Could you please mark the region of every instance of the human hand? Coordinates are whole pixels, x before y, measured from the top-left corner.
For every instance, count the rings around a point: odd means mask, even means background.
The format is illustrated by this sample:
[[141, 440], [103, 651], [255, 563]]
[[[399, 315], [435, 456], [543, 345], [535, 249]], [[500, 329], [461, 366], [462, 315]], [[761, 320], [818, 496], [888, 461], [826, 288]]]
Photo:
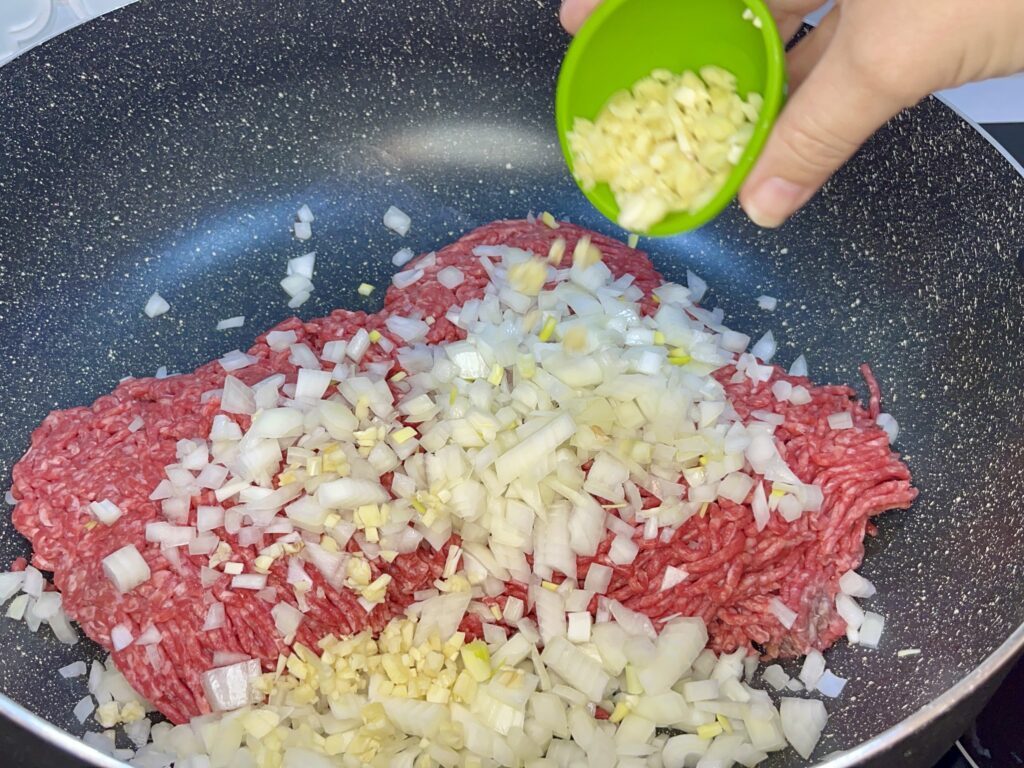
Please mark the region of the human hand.
[[[978, 4], [967, 0], [839, 0], [819, 24], [787, 54], [790, 96], [759, 159], [740, 191], [740, 203], [753, 221], [764, 227], [777, 227], [804, 204], [877, 128], [905, 108], [913, 105], [933, 91], [1024, 70], [1024, 3], [1020, 0], [986, 0]], [[804, 16], [823, 5], [823, 0], [767, 0], [783, 39], [789, 39], [799, 28]], [[601, 0], [564, 0], [559, 17], [566, 29], [574, 34]]]

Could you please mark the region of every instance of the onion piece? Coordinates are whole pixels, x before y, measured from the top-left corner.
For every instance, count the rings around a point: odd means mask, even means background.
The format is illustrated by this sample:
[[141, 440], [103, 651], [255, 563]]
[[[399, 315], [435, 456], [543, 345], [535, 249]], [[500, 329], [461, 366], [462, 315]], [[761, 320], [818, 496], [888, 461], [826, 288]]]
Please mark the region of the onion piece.
[[773, 597], [769, 604], [769, 609], [786, 629], [791, 629], [799, 615], [787, 606], [777, 597]]
[[847, 679], [836, 676], [829, 670], [825, 670], [816, 684], [816, 690], [828, 697], [835, 698], [839, 696], [847, 683]]
[[403, 248], [394, 254], [391, 260], [393, 265], [399, 268], [403, 267], [415, 258], [415, 254], [410, 248]]
[[385, 213], [383, 217], [384, 226], [401, 236], [405, 236], [409, 231], [411, 224], [411, 220], [409, 216], [401, 210], [394, 206], [390, 206]]
[[451, 290], [455, 289], [465, 281], [465, 276], [462, 270], [455, 267], [449, 266], [438, 271], [436, 278], [441, 285]]
[[58, 670], [59, 674], [65, 679], [83, 676], [87, 673], [87, 664], [83, 661], [79, 660], [63, 667]]
[[297, 221], [309, 223], [313, 222], [315, 218], [310, 208], [307, 204], [302, 204], [295, 215]]
[[225, 605], [220, 602], [214, 602], [209, 605], [202, 629], [202, 631], [211, 631], [222, 628], [226, 622]]
[[611, 679], [595, 659], [579, 650], [563, 636], [555, 636], [547, 643], [541, 655], [543, 662], [560, 676], [570, 685], [584, 695], [589, 701], [598, 702], [604, 697], [604, 693]]
[[312, 280], [315, 268], [316, 252], [314, 251], [301, 256], [289, 259], [286, 272], [288, 276], [298, 276], [310, 281]]
[[263, 696], [252, 685], [261, 673], [259, 660], [251, 659], [246, 661], [213, 669], [203, 673], [201, 680], [206, 699], [214, 711], [230, 711], [259, 701]]
[[303, 613], [289, 604], [284, 602], [276, 604], [272, 609], [271, 613], [278, 631], [287, 642], [294, 636], [304, 617]]
[[150, 569], [146, 561], [138, 551], [134, 545], [129, 544], [113, 552], [102, 559], [102, 566], [105, 575], [122, 594], [129, 592], [150, 579], [151, 575]]
[[114, 651], [120, 651], [132, 644], [134, 638], [130, 629], [126, 624], [118, 624], [111, 628], [110, 633], [110, 639]]
[[83, 725], [96, 709], [92, 696], [87, 695], [78, 702], [73, 709], [72, 713], [78, 721]]
[[690, 299], [695, 303], [699, 303], [705, 295], [708, 286], [706, 282], [691, 270], [687, 269], [687, 287], [690, 293]]
[[251, 415], [256, 411], [255, 394], [251, 388], [235, 377], [228, 375], [224, 380], [220, 404], [221, 410], [227, 413], [231, 413]]
[[170, 308], [169, 304], [158, 292], [154, 292], [148, 299], [143, 310], [147, 317], [154, 318], [166, 313]]
[[407, 613], [419, 617], [415, 630], [414, 644], [418, 645], [427, 640], [432, 632], [436, 631], [442, 642], [446, 642], [457, 629], [468, 609], [471, 597], [468, 592], [454, 592], [440, 595], [419, 603], [415, 603], [407, 608]]
[[788, 371], [789, 375], [795, 377], [808, 377], [808, 365], [805, 357], [802, 353], [792, 363]]
[[840, 576], [838, 584], [843, 593], [856, 598], [869, 598], [875, 595], [877, 590], [871, 582], [853, 570], [849, 570]]
[[604, 594], [610, 584], [613, 574], [613, 570], [609, 567], [595, 562], [590, 565], [588, 569], [584, 584], [584, 589], [588, 591], [600, 594]]
[[824, 705], [819, 700], [784, 697], [780, 703], [780, 715], [783, 732], [787, 740], [804, 759], [809, 760], [820, 737], [828, 718]]
[[425, 274], [424, 270], [419, 268], [413, 268], [396, 273], [392, 278], [392, 284], [398, 289], [404, 289], [409, 287], [419, 281]]
[[867, 610], [864, 614], [864, 619], [859, 631], [859, 644], [872, 649], [877, 649], [882, 635], [885, 620], [880, 614]]
[[845, 411], [831, 414], [826, 418], [830, 428], [835, 430], [850, 429], [853, 427], [853, 421], [851, 413]]
[[899, 434], [899, 425], [894, 417], [887, 413], [881, 413], [876, 418], [876, 423], [887, 435], [890, 445], [894, 444]]
[[222, 319], [216, 325], [216, 330], [220, 331], [237, 328], [244, 326], [245, 318], [244, 316], [233, 316], [233, 317]]
[[258, 358], [246, 354], [237, 349], [229, 352], [217, 361], [225, 371], [230, 372], [248, 367], [257, 362]]
[[820, 651], [812, 648], [806, 655], [798, 677], [808, 690], [813, 690], [817, 684], [825, 670], [826, 664], [825, 660]]
[[243, 589], [256, 591], [261, 590], [266, 586], [267, 578], [267, 574], [249, 573], [245, 573], [233, 576], [231, 583], [231, 588], [236, 589]]

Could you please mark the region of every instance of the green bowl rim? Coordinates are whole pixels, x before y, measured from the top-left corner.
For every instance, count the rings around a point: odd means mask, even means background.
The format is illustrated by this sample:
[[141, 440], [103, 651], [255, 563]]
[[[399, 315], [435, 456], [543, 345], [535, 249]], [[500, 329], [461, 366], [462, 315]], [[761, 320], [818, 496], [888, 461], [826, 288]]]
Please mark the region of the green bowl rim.
[[[783, 102], [786, 75], [784, 46], [771, 13], [763, 0], [738, 0], [753, 12], [756, 18], [761, 20], [761, 30], [767, 56], [768, 69], [763, 97], [764, 103], [752, 136], [743, 154], [724, 185], [706, 205], [695, 213], [680, 212], [671, 214], [642, 235], [651, 236], [669, 236], [696, 229], [714, 218], [732, 201], [763, 148]], [[562, 152], [572, 175], [573, 162], [567, 136], [574, 116], [569, 114], [568, 93], [583, 53], [590, 40], [605, 21], [624, 3], [645, 0], [604, 0], [591, 15], [570, 44], [562, 63], [557, 82], [555, 107], [557, 132]], [[595, 208], [617, 225], [618, 206], [606, 206], [581, 188], [584, 194]]]

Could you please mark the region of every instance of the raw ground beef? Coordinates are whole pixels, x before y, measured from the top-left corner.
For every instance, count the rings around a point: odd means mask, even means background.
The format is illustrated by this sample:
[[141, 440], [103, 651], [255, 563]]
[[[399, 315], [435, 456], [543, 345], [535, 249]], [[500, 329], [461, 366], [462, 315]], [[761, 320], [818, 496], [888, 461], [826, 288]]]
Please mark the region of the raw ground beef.
[[[136, 637], [152, 625], [162, 632], [162, 643], [113, 652], [114, 660], [133, 686], [176, 724], [209, 711], [199, 680], [218, 650], [258, 657], [269, 670], [286, 647], [275, 628], [270, 603], [248, 590], [231, 591], [226, 577], [206, 591], [199, 580], [207, 556], [190, 556], [183, 547], [179, 563], [170, 562], [144, 536], [146, 523], [162, 518], [160, 504], [147, 498], [174, 459], [178, 439], [207, 436], [220, 401], [202, 394], [220, 388], [226, 374], [216, 360], [189, 374], [162, 379], [130, 379], [89, 407], [52, 412], [34, 432], [30, 449], [14, 469], [15, 525], [33, 544], [33, 564], [52, 573], [66, 610], [90, 638], [110, 649], [110, 628], [125, 623]], [[833, 608], [838, 576], [859, 564], [871, 517], [887, 510], [908, 507], [916, 495], [907, 468], [890, 449], [886, 435], [873, 421], [879, 410], [877, 386], [865, 368], [872, 395], [869, 409], [858, 403], [852, 390], [841, 386], [814, 387], [804, 378], [774, 375], [810, 388], [812, 402], [799, 406], [777, 402], [766, 384], [730, 383], [731, 368], [716, 373], [742, 417], [757, 408], [778, 413], [786, 420], [776, 431], [780, 452], [803, 482], [820, 483], [826, 500], [821, 511], [788, 524], [775, 513], [765, 530], [757, 532], [749, 506], [722, 501], [684, 523], [670, 542], [640, 541], [640, 554], [630, 567], [616, 567], [609, 595], [655, 619], [677, 614], [703, 616], [716, 651], [755, 643], [766, 657], [799, 655], [812, 647], [825, 649], [846, 630]], [[471, 249], [484, 243], [509, 245], [545, 254], [555, 237], [565, 237], [570, 255], [577, 238], [589, 233], [615, 276], [629, 272], [646, 294], [662, 281], [642, 251], [565, 223], [555, 231], [538, 222], [506, 221], [483, 226], [442, 250], [420, 281], [405, 289], [389, 288], [382, 313], [371, 315], [340, 310], [311, 322], [288, 319], [274, 330], [292, 330], [318, 354], [327, 341], [349, 338], [360, 327], [388, 334], [383, 321], [391, 313], [432, 317], [431, 344], [460, 338], [463, 332], [443, 318], [447, 308], [481, 295], [488, 278]], [[367, 615], [350, 592], [331, 589], [311, 566], [307, 571], [316, 584], [296, 640], [312, 647], [326, 633], [345, 635], [365, 627], [380, 628], [441, 574], [447, 551], [433, 552], [425, 542], [419, 551], [398, 557], [392, 564], [374, 561], [393, 576], [386, 603]], [[102, 572], [101, 558], [131, 542], [148, 560], [153, 578], [127, 595], [119, 595]], [[250, 385], [278, 371], [293, 382], [297, 372], [286, 351], [272, 352], [263, 336], [248, 352], [260, 361], [233, 374]], [[89, 502], [109, 498], [127, 513], [113, 525], [87, 528]], [[295, 600], [281, 559], [267, 578], [278, 600]], [[775, 595], [800, 614], [791, 629], [784, 628], [767, 607]], [[657, 591], [666, 565], [681, 565], [692, 577], [668, 591]], [[202, 631], [209, 600], [223, 602], [227, 621], [220, 630]], [[466, 282], [451, 291], [437, 283], [436, 272], [449, 264], [464, 271]], [[826, 416], [841, 410], [852, 412], [854, 429], [830, 430]], [[247, 548], [219, 530], [246, 564], [265, 542]], [[364, 362], [384, 359], [383, 351], [374, 344]], [[210, 493], [194, 503], [190, 524], [195, 524], [195, 505], [214, 502]], [[595, 558], [608, 566], [606, 540]], [[134, 434], [127, 427], [139, 416], [145, 425]], [[509, 594], [522, 594], [524, 585], [508, 584]], [[579, 558], [581, 579], [592, 559]]]

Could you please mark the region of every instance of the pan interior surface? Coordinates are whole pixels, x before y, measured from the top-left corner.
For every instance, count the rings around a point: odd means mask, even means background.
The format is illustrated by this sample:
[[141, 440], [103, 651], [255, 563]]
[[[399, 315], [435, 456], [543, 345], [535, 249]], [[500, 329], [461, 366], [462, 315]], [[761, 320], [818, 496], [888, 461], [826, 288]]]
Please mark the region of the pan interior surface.
[[[90, 403], [126, 376], [150, 376], [160, 366], [184, 372], [233, 348], [245, 349], [258, 333], [291, 314], [279, 285], [287, 258], [317, 250], [317, 292], [297, 313], [308, 319], [336, 307], [376, 310], [399, 247], [426, 252], [485, 222], [543, 211], [619, 237], [574, 186], [558, 151], [552, 109], [555, 75], [567, 41], [548, 2], [409, 0], [390, 6], [321, 0], [253, 5], [243, 1], [149, 0], [58, 38], [0, 70], [0, 102], [6, 106], [0, 151], [0, 366], [4, 372], [0, 416], [0, 474], [5, 480], [48, 410]], [[897, 442], [922, 493], [912, 509], [881, 517], [861, 571], [880, 588], [870, 607], [887, 617], [882, 646], [877, 652], [840, 644], [829, 653], [829, 667], [851, 680], [841, 698], [828, 704], [831, 718], [817, 755], [853, 748], [921, 709], [980, 665], [1024, 622], [1024, 413], [1020, 407], [1024, 374], [1024, 277], [1016, 262], [1024, 243], [1024, 181], [974, 129], [933, 100], [890, 123], [792, 222], [776, 232], [757, 229], [734, 207], [701, 231], [642, 244], [668, 279], [684, 279], [688, 267], [704, 277], [733, 326], [755, 337], [771, 328], [780, 343], [779, 364], [806, 353], [814, 380], [858, 384], [858, 365], [871, 363], [902, 431]], [[69, 648], [16, 622], [0, 619], [0, 693], [76, 734], [82, 731], [70, 710], [85, 693], [82, 680], [61, 680], [57, 667], [102, 654], [88, 642]], [[0, 520], [0, 567], [29, 552], [4, 510]], [[305, 202], [316, 214], [313, 240], [301, 244], [290, 236], [293, 213]], [[382, 227], [381, 217], [392, 203], [412, 216], [412, 231], [403, 239]], [[154, 289], [170, 301], [171, 313], [149, 321], [141, 309]], [[244, 328], [216, 333], [217, 319], [245, 314]], [[760, 293], [780, 299], [774, 314], [757, 310]], [[767, 765], [801, 764], [792, 751], [775, 755]], [[370, 298], [355, 293], [361, 281], [381, 286]], [[921, 648], [918, 656], [897, 658], [903, 648]]]

